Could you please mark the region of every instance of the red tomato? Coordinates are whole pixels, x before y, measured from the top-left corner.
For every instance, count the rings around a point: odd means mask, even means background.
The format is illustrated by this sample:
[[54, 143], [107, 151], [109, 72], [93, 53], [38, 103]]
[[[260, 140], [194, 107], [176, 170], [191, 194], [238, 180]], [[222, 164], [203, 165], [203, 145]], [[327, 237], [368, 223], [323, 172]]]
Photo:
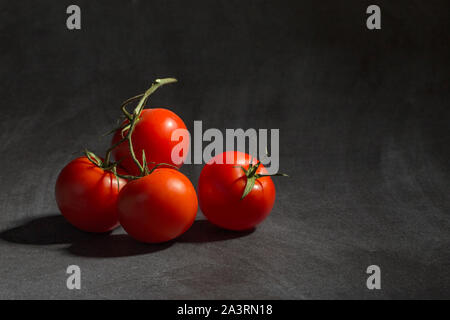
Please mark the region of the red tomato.
[[[198, 184], [198, 192], [200, 208], [208, 220], [219, 227], [232, 230], [244, 230], [252, 228], [264, 220], [269, 214], [274, 204], [275, 198], [275, 188], [271, 178], [267, 176], [263, 177], [257, 179], [251, 191], [241, 200], [247, 181], [247, 177], [241, 168], [234, 166], [242, 166], [246, 169], [248, 169], [251, 157], [247, 154], [241, 152], [227, 151], [211, 159], [204, 167], [201, 172]], [[257, 174], [268, 174], [262, 163], [256, 171]], [[233, 163], [226, 163], [227, 155], [233, 159]], [[222, 164], [214, 163], [221, 159]], [[256, 164], [257, 160], [253, 159], [252, 164]]]
[[150, 174], [144, 177], [129, 182], [119, 194], [118, 203], [119, 219], [121, 224], [128, 234], [137, 240], [142, 242], [153, 243], [166, 242], [179, 236], [189, 229], [194, 221], [198, 207], [198, 203], [196, 193], [192, 184], [188, 178], [177, 170], [166, 168], [158, 168]]
[[55, 196], [58, 207], [65, 218], [74, 226], [82, 230], [90, 232], [107, 232], [117, 227], [118, 223], [117, 200], [120, 189], [126, 184], [126, 180], [119, 178], [119, 188], [116, 177], [110, 172], [106, 171], [92, 163], [87, 157], [79, 157], [65, 166], [57, 178], [55, 190]]
[[[172, 150], [180, 141], [171, 141], [172, 133], [177, 129], [182, 129], [187, 130], [183, 121], [176, 114], [169, 110], [161, 108], [145, 109], [143, 110], [132, 134], [133, 148], [136, 156], [140, 161], [142, 158], [142, 150], [145, 151], [146, 160], [150, 162], [171, 164], [180, 167], [182, 163], [177, 164], [173, 162], [171, 156]], [[139, 170], [133, 161], [130, 155], [128, 143], [126, 141], [113, 150], [113, 155], [116, 160], [122, 160], [121, 165], [124, 168], [130, 173], [136, 176], [140, 174]], [[113, 138], [112, 143], [113, 145], [122, 139], [121, 130], [117, 130]], [[184, 163], [187, 154], [181, 154]], [[155, 165], [147, 164], [150, 170]]]

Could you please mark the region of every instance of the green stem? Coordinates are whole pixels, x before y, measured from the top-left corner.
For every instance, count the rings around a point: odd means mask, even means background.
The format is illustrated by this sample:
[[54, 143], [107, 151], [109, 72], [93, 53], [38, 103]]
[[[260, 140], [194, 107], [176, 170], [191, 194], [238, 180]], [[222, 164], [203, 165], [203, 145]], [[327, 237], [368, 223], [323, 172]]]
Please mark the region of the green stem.
[[142, 98], [137, 106], [134, 111], [133, 114], [139, 116], [143, 109], [146, 101], [148, 97], [152, 94], [160, 87], [164, 85], [176, 82], [178, 81], [174, 78], [166, 78], [162, 79], [156, 79], [151, 86], [144, 94]]
[[[136, 156], [133, 148], [132, 139], [132, 134], [149, 96], [153, 93], [160, 87], [166, 84], [176, 82], [177, 80], [173, 78], [167, 78], [163, 79], [158, 79], [153, 82], [152, 85], [145, 93], [137, 95], [128, 99], [121, 104], [121, 109], [128, 122], [122, 125], [117, 129], [110, 132], [111, 133], [121, 129], [122, 138], [117, 142], [107, 149], [104, 162], [92, 152], [91, 152], [86, 149], [84, 152], [87, 158], [95, 165], [103, 169], [103, 170], [112, 172], [116, 178], [118, 190], [120, 187], [119, 178], [123, 178], [129, 180], [135, 180], [148, 174], [151, 174], [157, 167], [164, 165], [171, 166], [177, 169], [177, 167], [170, 164], [162, 163], [156, 164], [151, 171], [148, 170], [147, 163], [145, 159], [145, 154], [143, 151], [143, 164], [141, 165]], [[140, 171], [140, 176], [124, 175], [117, 173], [117, 167], [122, 159], [118, 161], [111, 163], [110, 159], [112, 151], [127, 140], [131, 156], [134, 162], [138, 167]], [[137, 106], [131, 114], [126, 108], [127, 105], [140, 98], [140, 100]], [[128, 130], [126, 136], [123, 136], [123, 132]]]
[[138, 117], [136, 116], [135, 115], [132, 122], [126, 138], [128, 141], [129, 148], [130, 154], [135, 164], [138, 166], [141, 176], [143, 176], [145, 172], [145, 168], [141, 165], [136, 156], [134, 151], [131, 137], [132, 133], [137, 122]]
[[140, 94], [126, 100], [126, 101], [122, 103], [121, 108], [122, 111], [129, 121], [130, 120], [131, 120], [132, 115], [127, 111], [126, 106], [132, 102], [143, 96], [144, 96], [144, 94]]
[[261, 163], [259, 160], [254, 166], [252, 162], [253, 157], [250, 161], [248, 170], [247, 168], [246, 170], [243, 166], [236, 166], [241, 168], [245, 175], [247, 179], [245, 187], [243, 193], [241, 197], [241, 200], [245, 198], [252, 190], [257, 179], [264, 177], [275, 176], [289, 176], [286, 174], [281, 173], [271, 174], [260, 174], [256, 173]]
[[[105, 166], [110, 166], [110, 162], [111, 152], [123, 142], [128, 141], [129, 151], [130, 149], [130, 154], [134, 162], [138, 167], [140, 172], [140, 176], [144, 176], [146, 172], [145, 163], [141, 164], [137, 158], [134, 151], [131, 137], [135, 127], [143, 110], [149, 96], [155, 92], [158, 88], [164, 85], [176, 82], [177, 80], [173, 78], [166, 78], [162, 79], [156, 79], [152, 84], [150, 88], [143, 94], [137, 95], [128, 99], [124, 102], [122, 104], [121, 108], [123, 113], [129, 122], [129, 128], [126, 136], [113, 145], [107, 149], [104, 162]], [[126, 106], [130, 103], [138, 99], [139, 98], [141, 99], [131, 115], [126, 109]]]
[[122, 143], [126, 141], [127, 138], [125, 137], [113, 145], [109, 148], [107, 149], [105, 157], [105, 161], [104, 161], [106, 166], [109, 166], [110, 164], [110, 160], [111, 152], [118, 146]]

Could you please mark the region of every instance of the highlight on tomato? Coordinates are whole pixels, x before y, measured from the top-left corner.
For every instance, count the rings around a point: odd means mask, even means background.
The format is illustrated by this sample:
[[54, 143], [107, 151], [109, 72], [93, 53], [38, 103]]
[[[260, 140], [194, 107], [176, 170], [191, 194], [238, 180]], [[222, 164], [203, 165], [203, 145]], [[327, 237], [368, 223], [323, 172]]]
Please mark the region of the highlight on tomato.
[[[212, 158], [204, 167], [201, 172], [198, 183], [198, 195], [200, 208], [208, 220], [214, 224], [225, 229], [240, 231], [250, 229], [262, 222], [270, 213], [273, 207], [275, 200], [275, 188], [272, 179], [263, 165], [256, 159], [245, 153], [234, 151], [227, 151]], [[283, 174], [276, 174], [272, 176], [287, 176]]]
[[127, 233], [136, 240], [147, 243], [157, 243], [169, 241], [178, 237], [189, 229], [193, 223], [195, 219], [198, 207], [198, 202], [195, 189], [189, 179], [176, 169], [166, 168], [156, 168], [152, 172], [145, 176], [129, 182], [121, 191], [118, 198], [118, 210], [120, 223]]
[[55, 187], [55, 196], [58, 207], [64, 217], [74, 226], [84, 231], [101, 233], [109, 231], [115, 228], [119, 225], [119, 218], [117, 208], [117, 202], [119, 191], [126, 185], [127, 180], [117, 176], [111, 171], [103, 167], [103, 161], [88, 151], [85, 156], [75, 159], [65, 166], [60, 173], [57, 179]]

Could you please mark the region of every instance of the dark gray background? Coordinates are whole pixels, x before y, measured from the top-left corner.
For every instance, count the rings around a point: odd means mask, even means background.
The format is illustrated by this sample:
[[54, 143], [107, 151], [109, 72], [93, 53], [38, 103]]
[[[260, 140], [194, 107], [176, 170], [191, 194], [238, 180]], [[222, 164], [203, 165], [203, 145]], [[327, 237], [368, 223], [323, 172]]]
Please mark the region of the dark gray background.
[[[449, 98], [450, 12], [448, 1], [377, 1], [382, 10], [382, 30], [370, 31], [365, 27], [367, 1], [173, 1], [0, 1], [1, 73], [0, 170], [0, 298], [264, 298], [311, 299], [322, 298], [450, 298]], [[59, 215], [54, 199], [54, 183], [59, 172], [85, 145], [101, 153], [110, 140], [98, 138], [113, 126], [123, 100], [145, 90], [156, 77], [177, 76], [179, 83], [160, 89], [151, 99], [151, 106], [169, 105], [192, 130], [193, 120], [203, 120], [204, 128], [280, 128], [280, 169], [292, 177], [275, 179], [277, 200], [271, 216], [252, 233], [231, 233], [217, 229], [202, 220], [178, 240], [164, 245], [142, 245], [132, 240], [120, 228], [111, 235], [90, 235], [75, 230]], [[82, 31], [66, 30], [66, 7], [74, 2], [82, 8]], [[66, 267], [72, 263], [82, 267], [82, 291], [69, 291], [66, 287]], [[382, 269], [382, 290], [372, 292], [366, 288], [366, 268], [373, 263]], [[181, 169], [196, 184], [202, 166], [186, 165]]]

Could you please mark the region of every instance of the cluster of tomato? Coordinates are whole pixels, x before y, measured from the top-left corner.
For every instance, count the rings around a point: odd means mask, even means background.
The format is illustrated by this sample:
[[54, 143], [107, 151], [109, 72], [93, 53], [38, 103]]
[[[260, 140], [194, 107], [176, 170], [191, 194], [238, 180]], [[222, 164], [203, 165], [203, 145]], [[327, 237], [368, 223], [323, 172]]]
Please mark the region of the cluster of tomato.
[[[171, 139], [175, 129], [187, 129], [182, 119], [170, 110], [161, 108], [143, 109], [149, 96], [162, 85], [177, 81], [173, 78], [157, 79], [145, 93], [129, 99], [121, 106], [126, 120], [115, 130], [111, 146], [103, 159], [86, 149], [85, 155], [72, 161], [64, 167], [57, 179], [55, 190], [56, 202], [63, 216], [74, 226], [87, 232], [107, 232], [121, 225], [129, 235], [139, 241], [150, 243], [164, 242], [176, 238], [188, 230], [195, 220], [199, 203], [202, 211], [209, 221], [220, 227], [231, 230], [244, 230], [252, 228], [266, 218], [273, 206], [275, 199], [275, 187], [262, 164], [245, 153], [229, 151], [214, 157], [203, 167], [198, 184], [198, 199], [195, 189], [189, 179], [177, 169], [182, 165], [172, 162], [172, 150], [178, 142]], [[127, 109], [127, 105], [139, 99], [139, 102], [131, 114]], [[116, 161], [112, 163], [111, 155]]]

